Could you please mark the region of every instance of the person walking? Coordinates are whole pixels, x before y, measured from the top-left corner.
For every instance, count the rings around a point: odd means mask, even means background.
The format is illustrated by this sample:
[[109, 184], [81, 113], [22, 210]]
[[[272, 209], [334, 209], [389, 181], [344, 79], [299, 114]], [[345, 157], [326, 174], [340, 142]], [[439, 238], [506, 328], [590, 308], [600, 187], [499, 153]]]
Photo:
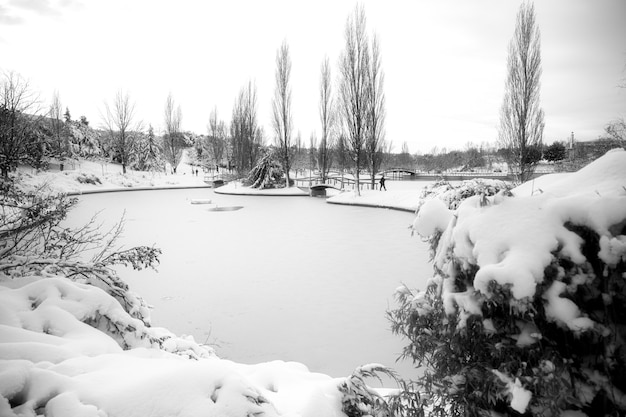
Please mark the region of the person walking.
[[380, 191], [384, 190], [387, 191], [385, 184], [385, 179], [384, 174], [383, 174], [380, 179]]

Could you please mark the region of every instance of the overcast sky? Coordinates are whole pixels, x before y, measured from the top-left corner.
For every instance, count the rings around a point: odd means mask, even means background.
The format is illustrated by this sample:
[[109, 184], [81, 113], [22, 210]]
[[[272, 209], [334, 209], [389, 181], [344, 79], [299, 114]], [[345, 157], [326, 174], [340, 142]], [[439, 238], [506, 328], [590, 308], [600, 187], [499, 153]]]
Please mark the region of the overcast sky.
[[[357, 2], [340, 0], [292, 1], [262, 0], [219, 1], [181, 0], [0, 0], [0, 70], [13, 70], [29, 80], [47, 106], [57, 89], [63, 105], [67, 106], [75, 119], [84, 114], [93, 125], [100, 126], [104, 101], [111, 101], [118, 90], [128, 91], [136, 106], [138, 118], [160, 130], [163, 124], [163, 108], [169, 91], [183, 110], [183, 129], [205, 134], [211, 108], [217, 107], [219, 116], [228, 123], [236, 94], [251, 79], [258, 88], [258, 117], [269, 141], [273, 136], [270, 120], [276, 52], [284, 39], [290, 45], [292, 64], [293, 115], [295, 127], [307, 144], [312, 131], [319, 131], [319, 69], [327, 54], [336, 78], [346, 19], [353, 11]], [[398, 152], [405, 140], [412, 152], [429, 152], [434, 148], [462, 149], [467, 142], [495, 142], [505, 80], [507, 49], [514, 30], [519, 1], [497, 0], [426, 0], [392, 1], [361, 1], [365, 8], [369, 32], [376, 32], [380, 39], [387, 105], [386, 135]], [[626, 0], [542, 0], [534, 3], [540, 30], [543, 65], [541, 101], [546, 116], [545, 143], [566, 139], [572, 130], [578, 140], [596, 139], [608, 121], [626, 116], [626, 88], [617, 88], [626, 82]]]

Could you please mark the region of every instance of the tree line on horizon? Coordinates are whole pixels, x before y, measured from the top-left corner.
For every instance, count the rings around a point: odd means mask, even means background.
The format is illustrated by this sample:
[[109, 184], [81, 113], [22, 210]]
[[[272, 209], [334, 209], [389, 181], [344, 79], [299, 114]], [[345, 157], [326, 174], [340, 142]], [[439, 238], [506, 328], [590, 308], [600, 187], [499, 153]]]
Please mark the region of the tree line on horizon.
[[[84, 116], [72, 121], [68, 108], [64, 113], [58, 91], [54, 93], [50, 107], [44, 111], [39, 97], [27, 81], [15, 72], [3, 73], [0, 86], [0, 173], [4, 178], [21, 163], [43, 170], [50, 158], [60, 160], [77, 157], [97, 157], [121, 163], [124, 173], [127, 168], [142, 170], [175, 172], [185, 148], [193, 148], [194, 162], [208, 169], [221, 166], [245, 176], [271, 147], [285, 173], [285, 185], [290, 186], [289, 171], [311, 168], [324, 181], [330, 170], [351, 170], [357, 178], [361, 170], [368, 172], [372, 182], [383, 166], [420, 167], [427, 171], [443, 171], [457, 167], [480, 167], [477, 147], [449, 153], [432, 151], [424, 155], [410, 155], [404, 142], [400, 153], [391, 153], [392, 145], [385, 135], [386, 112], [381, 48], [376, 34], [369, 36], [364, 7], [358, 4], [347, 20], [344, 33], [344, 46], [339, 58], [335, 83], [328, 56], [320, 63], [319, 104], [320, 137], [313, 131], [306, 145], [293, 125], [290, 50], [286, 39], [277, 50], [274, 94], [272, 98], [271, 135], [257, 121], [257, 88], [252, 81], [245, 82], [235, 99], [229, 124], [219, 117], [217, 108], [211, 109], [206, 136], [182, 130], [182, 111], [170, 93], [165, 100], [162, 135], [156, 135], [153, 128], [137, 120], [134, 103], [127, 92], [118, 91], [111, 102], [105, 102], [101, 128], [94, 130]], [[524, 26], [517, 31], [510, 45], [507, 64], [508, 70], [497, 142], [498, 156], [504, 158], [521, 183], [530, 177], [545, 148], [547, 158], [557, 157], [563, 152], [559, 145], [543, 146], [544, 115], [539, 102], [541, 63], [539, 32], [534, 21], [534, 8], [528, 7]], [[626, 123], [621, 119], [607, 124], [605, 137], [622, 146], [626, 141]], [[459, 159], [459, 153], [469, 154]]]

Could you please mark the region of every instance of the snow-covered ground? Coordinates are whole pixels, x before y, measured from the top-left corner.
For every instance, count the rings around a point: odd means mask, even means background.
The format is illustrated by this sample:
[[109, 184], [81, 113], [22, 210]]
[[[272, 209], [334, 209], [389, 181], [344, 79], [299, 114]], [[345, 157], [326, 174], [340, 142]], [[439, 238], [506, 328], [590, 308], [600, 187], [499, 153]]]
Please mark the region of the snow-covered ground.
[[[115, 299], [100, 289], [60, 278], [35, 276], [16, 279], [0, 276], [0, 416], [156, 416], [167, 415], [190, 416], [208, 415], [223, 416], [341, 416], [341, 394], [337, 387], [344, 380], [310, 372], [304, 365], [278, 361], [253, 365], [242, 365], [213, 356], [210, 350], [190, 340], [177, 338], [163, 329], [146, 330], [141, 323], [129, 316]], [[455, 242], [454, 253], [479, 265], [475, 287], [486, 291], [485, 283], [491, 280], [510, 285], [516, 298], [532, 294], [552, 251], [559, 248], [575, 261], [580, 255], [577, 243], [562, 227], [564, 219], [575, 218], [600, 233], [602, 258], [613, 263], [626, 258], [626, 236], [612, 236], [608, 229], [611, 224], [626, 217], [626, 152], [619, 150], [610, 153], [577, 173], [548, 175], [514, 190], [515, 197], [502, 201], [495, 197], [492, 211], [483, 210], [479, 198], [469, 198], [453, 215], [459, 218], [455, 235], [443, 236], [442, 241]], [[149, 186], [155, 180], [147, 174], [119, 176], [98, 175], [104, 185], [74, 184], [84, 172], [66, 172], [40, 175], [23, 174], [23, 181], [34, 187], [45, 182], [61, 192], [124, 186], [126, 180]], [[393, 192], [365, 192], [361, 198], [351, 196], [349, 203], [393, 207], [411, 210], [418, 207], [415, 190]], [[560, 294], [563, 288], [554, 287], [548, 313], [555, 320], [582, 330], [593, 324], [582, 319]], [[424, 222], [433, 227], [446, 228], [452, 217], [445, 205], [439, 204], [423, 211], [431, 216], [418, 218], [414, 228], [424, 230]], [[522, 387], [512, 391], [511, 403], [522, 412], [531, 398]], [[170, 185], [200, 185], [202, 179], [180, 174], [163, 180]], [[450, 292], [450, 309], [456, 305], [471, 312], [476, 310], [472, 300]], [[173, 353], [181, 346], [198, 353], [193, 359]], [[147, 336], [164, 338], [163, 347], [155, 347]], [[96, 175], [97, 167], [92, 167], [88, 175]], [[466, 245], [470, 238], [476, 244], [471, 248]]]
[[182, 161], [177, 170], [177, 174], [167, 174], [163, 172], [148, 172], [127, 170], [127, 174], [122, 174], [122, 167], [118, 164], [105, 162], [81, 161], [73, 165], [68, 165], [64, 171], [37, 172], [33, 169], [23, 168], [19, 170], [19, 178], [21, 183], [31, 189], [46, 187], [56, 192], [71, 193], [77, 193], [118, 190], [126, 190], [142, 188], [166, 188], [199, 187], [207, 186], [202, 173], [192, 175], [192, 168]]
[[234, 181], [215, 189], [215, 192], [219, 194], [240, 195], [272, 196], [305, 196], [309, 194], [297, 187], [269, 189], [265, 190], [264, 189], [252, 188], [245, 186], [244, 187], [240, 181]]

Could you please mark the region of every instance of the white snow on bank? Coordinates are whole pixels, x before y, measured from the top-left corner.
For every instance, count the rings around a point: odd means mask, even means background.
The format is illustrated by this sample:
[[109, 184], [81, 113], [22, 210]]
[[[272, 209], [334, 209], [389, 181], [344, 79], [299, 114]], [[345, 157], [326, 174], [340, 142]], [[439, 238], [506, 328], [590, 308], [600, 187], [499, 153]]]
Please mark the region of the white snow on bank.
[[118, 164], [103, 162], [82, 161], [72, 169], [67, 169], [63, 171], [49, 171], [37, 172], [31, 169], [20, 169], [18, 178], [23, 188], [27, 190], [34, 190], [45, 187], [54, 192], [63, 193], [78, 193], [100, 191], [108, 191], [124, 189], [198, 187], [207, 186], [201, 173], [196, 176], [191, 174], [191, 168], [185, 164], [180, 165], [177, 174], [166, 174], [162, 172], [148, 172], [127, 170], [127, 174], [122, 174], [122, 167]]
[[215, 193], [219, 194], [240, 195], [274, 196], [306, 196], [309, 194], [297, 187], [266, 189], [258, 189], [245, 186], [240, 181], [234, 181], [215, 189]]
[[327, 199], [328, 203], [336, 204], [355, 205], [359, 205], [383, 208], [391, 208], [414, 212], [419, 205], [420, 197], [420, 189], [412, 190], [391, 190], [387, 191], [369, 190], [362, 190], [360, 197], [352, 190], [343, 192]]
[[[0, 416], [11, 416], [43, 414], [50, 416], [131, 416], [170, 415], [187, 416], [208, 415], [231, 416], [257, 415], [272, 416], [341, 416], [341, 398], [336, 385], [343, 380], [309, 372], [304, 365], [278, 361], [255, 365], [242, 365], [213, 356], [212, 351], [190, 340], [178, 339], [163, 329], [145, 328], [141, 322], [130, 317], [114, 298], [96, 287], [75, 283], [63, 277], [34, 280], [11, 281], [12, 288], [0, 285]], [[195, 360], [160, 349], [151, 344], [148, 337], [169, 337], [172, 345], [184, 345], [198, 353]], [[129, 345], [129, 350], [122, 350], [123, 343]]]
[[576, 172], [570, 173], [561, 173], [544, 175], [520, 185], [512, 191], [515, 196], [526, 196], [544, 194], [561, 197], [566, 195], [593, 194], [600, 196], [615, 195], [623, 195], [626, 191], [626, 160], [624, 149], [618, 148], [609, 151], [602, 157]]

